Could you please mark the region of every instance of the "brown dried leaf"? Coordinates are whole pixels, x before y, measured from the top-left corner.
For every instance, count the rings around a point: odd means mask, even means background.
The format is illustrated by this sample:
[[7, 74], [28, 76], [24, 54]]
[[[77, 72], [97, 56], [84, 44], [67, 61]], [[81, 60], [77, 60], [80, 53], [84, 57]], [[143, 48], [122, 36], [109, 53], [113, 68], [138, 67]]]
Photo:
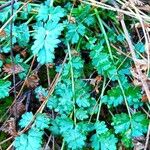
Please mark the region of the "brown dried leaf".
[[16, 53], [17, 52], [21, 51], [22, 48], [20, 46], [16, 45], [13, 47], [13, 49]]
[[68, 21], [71, 23], [76, 23], [76, 19], [70, 15], [67, 15]]
[[143, 150], [144, 148], [145, 141], [145, 137], [141, 136], [141, 137], [134, 138], [133, 140], [134, 150]]
[[48, 68], [50, 68], [50, 69], [54, 67], [54, 64], [50, 63], [51, 64], [47, 64]]
[[90, 83], [92, 85], [95, 87], [94, 90], [98, 95], [99, 91], [99, 83], [101, 82], [102, 78], [101, 76], [97, 76], [96, 78], [91, 80]]
[[0, 60], [5, 60], [5, 56], [1, 54], [0, 55]]
[[148, 99], [146, 94], [145, 93], [142, 97], [142, 102], [148, 102]]
[[140, 64], [140, 68], [139, 68], [142, 73], [142, 77], [141, 75], [140, 77], [136, 70], [136, 68], [132, 67], [131, 69], [131, 73], [134, 79], [133, 80], [134, 85], [138, 86], [142, 86], [141, 78], [147, 82], [150, 88], [150, 80], [147, 75], [146, 72], [147, 74], [147, 69], [148, 69], [147, 65], [142, 64], [141, 66]]
[[16, 74], [21, 72], [25, 69], [21, 68], [23, 67], [18, 64], [14, 65], [10, 64], [5, 64], [3, 68], [3, 71], [6, 73], [11, 74], [15, 73]]
[[5, 37], [6, 35], [6, 33], [3, 29], [0, 33], [0, 37]]
[[10, 113], [14, 116], [18, 118], [19, 117], [25, 112], [25, 106], [22, 102], [18, 102], [12, 106], [10, 110]]
[[6, 133], [10, 134], [12, 136], [16, 136], [17, 134], [16, 128], [15, 119], [14, 118], [10, 118], [4, 125], [1, 130], [5, 132]]
[[95, 79], [91, 79], [90, 84], [94, 86], [98, 85], [101, 81], [102, 79], [102, 77], [101, 76], [97, 76]]
[[25, 84], [26, 84], [27, 87], [35, 88], [36, 87], [39, 85], [39, 78], [37, 74], [32, 74], [32, 75], [27, 78], [29, 79], [27, 79]]
[[20, 53], [24, 58], [27, 57], [27, 51], [25, 50], [21, 51]]

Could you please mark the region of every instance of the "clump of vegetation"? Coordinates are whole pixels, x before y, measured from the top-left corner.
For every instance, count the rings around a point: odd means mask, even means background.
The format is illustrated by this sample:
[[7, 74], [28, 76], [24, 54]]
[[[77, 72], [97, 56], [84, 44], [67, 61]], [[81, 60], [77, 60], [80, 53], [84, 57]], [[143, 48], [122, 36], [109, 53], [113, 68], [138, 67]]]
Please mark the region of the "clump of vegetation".
[[71, 1], [65, 0], [50, 0], [36, 1], [28, 0], [25, 2], [24, 1], [0, 1], [0, 102], [1, 129], [0, 138], [0, 148], [9, 150], [13, 147], [17, 150], [38, 150], [42, 149], [46, 150], [50, 149], [67, 150], [92, 149], [97, 150], [142, 149], [146, 150], [149, 146], [150, 114], [150, 106], [149, 65], [150, 61], [149, 48], [149, 24], [150, 20], [149, 13], [145, 8], [150, 6], [141, 1], [134, 1], [126, 2], [122, 0], [111, 1], [107, 0], [100, 2], [92, 0]]

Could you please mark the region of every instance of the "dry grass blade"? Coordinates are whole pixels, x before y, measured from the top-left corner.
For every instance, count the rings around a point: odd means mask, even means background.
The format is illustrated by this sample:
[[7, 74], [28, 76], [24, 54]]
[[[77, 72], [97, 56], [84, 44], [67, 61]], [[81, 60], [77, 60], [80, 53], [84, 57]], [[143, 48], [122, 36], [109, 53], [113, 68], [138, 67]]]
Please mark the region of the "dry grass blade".
[[[125, 10], [119, 9], [121, 8], [116, 8], [110, 5], [105, 4], [101, 2], [98, 2], [94, 0], [90, 0], [86, 1], [84, 0], [80, 0], [80, 2], [86, 4], [91, 5], [97, 7], [98, 7], [109, 10], [122, 13], [126, 15], [137, 19], [138, 18], [136, 13]], [[145, 15], [141, 15], [140, 13], [141, 18], [143, 18], [146, 22], [150, 21], [150, 17], [144, 14]]]

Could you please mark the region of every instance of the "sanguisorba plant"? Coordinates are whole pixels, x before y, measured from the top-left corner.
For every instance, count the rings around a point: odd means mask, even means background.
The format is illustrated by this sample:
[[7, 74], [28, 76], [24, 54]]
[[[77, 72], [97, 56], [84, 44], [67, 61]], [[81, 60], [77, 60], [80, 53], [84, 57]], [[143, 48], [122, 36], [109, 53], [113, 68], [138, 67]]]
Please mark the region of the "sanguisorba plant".
[[[54, 136], [55, 140], [54, 149], [68, 149], [76, 150], [83, 149], [106, 150], [116, 150], [120, 147], [126, 147], [126, 149], [132, 149], [134, 145], [132, 140], [139, 137], [145, 137], [148, 130], [149, 119], [141, 107], [148, 111], [149, 104], [142, 102], [143, 91], [140, 87], [136, 86], [132, 83], [131, 68], [133, 64], [132, 59], [126, 55], [120, 54], [114, 47], [119, 47], [123, 53], [127, 53], [126, 41], [124, 35], [117, 18], [117, 13], [77, 2], [73, 3], [66, 0], [58, 1], [48, 1], [29, 3], [18, 12], [16, 11], [25, 3], [17, 1], [14, 5], [14, 12], [12, 32], [12, 41], [13, 47], [17, 46], [25, 50], [27, 54], [27, 61], [18, 51], [14, 53], [14, 64], [22, 68], [16, 74], [16, 81], [23, 81], [26, 77], [30, 67], [31, 60], [35, 55], [36, 59], [34, 65], [46, 66], [52, 64], [54, 69], [48, 68], [48, 74], [52, 80], [55, 75], [60, 74], [58, 81], [54, 88], [54, 91], [50, 94], [48, 86], [44, 79], [39, 77], [41, 81], [39, 86], [32, 88], [33, 93], [32, 96], [36, 101], [35, 102], [41, 109], [42, 101], [46, 102], [42, 111], [39, 111], [31, 105], [29, 110], [20, 116], [17, 126], [18, 132], [27, 127], [30, 127], [22, 133], [14, 137], [13, 145], [16, 150], [40, 150], [47, 141], [47, 135]], [[1, 71], [0, 88], [0, 98], [3, 103], [8, 97], [13, 97], [10, 90], [13, 85], [11, 78], [6, 73], [2, 73], [5, 64], [11, 63], [10, 48], [10, 23], [3, 29], [4, 35], [0, 34], [0, 67]], [[1, 26], [9, 19], [11, 11], [9, 6], [0, 11], [0, 24]], [[144, 44], [136, 42], [135, 47], [138, 52], [139, 58], [144, 52]], [[46, 75], [46, 69], [41, 73]], [[51, 140], [49, 146], [53, 146]], [[5, 4], [2, 0], [0, 3]], [[26, 92], [25, 88], [22, 92]], [[25, 98], [24, 103], [27, 103]], [[64, 61], [66, 55], [67, 59]]]

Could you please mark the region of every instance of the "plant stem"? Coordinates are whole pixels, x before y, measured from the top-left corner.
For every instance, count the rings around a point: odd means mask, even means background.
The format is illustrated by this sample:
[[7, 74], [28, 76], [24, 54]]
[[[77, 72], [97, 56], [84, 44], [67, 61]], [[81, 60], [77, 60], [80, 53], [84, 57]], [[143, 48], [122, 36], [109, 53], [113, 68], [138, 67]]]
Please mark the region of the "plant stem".
[[106, 33], [101, 19], [98, 13], [97, 9], [94, 9], [95, 13], [99, 23], [99, 27], [102, 31], [103, 34], [106, 41], [106, 42], [110, 56], [110, 57], [114, 63], [114, 61], [113, 56], [109, 42], [108, 38]]
[[72, 63], [72, 59], [70, 46], [68, 42], [67, 44], [69, 57], [70, 69], [71, 74], [72, 86], [73, 97], [74, 107], [74, 120], [76, 126], [76, 120], [75, 113], [76, 109], [75, 104], [75, 88], [74, 75]]
[[[113, 64], [115, 64], [114, 61], [114, 60], [111, 48], [107, 35], [105, 30], [101, 19], [98, 13], [97, 9], [94, 9], [95, 13], [99, 23], [99, 27], [101, 30], [104, 36], [106, 43], [110, 56], [111, 60], [112, 60]], [[129, 108], [129, 107], [125, 94], [123, 87], [119, 78], [118, 75], [117, 71], [116, 70], [116, 74], [119, 85], [122, 92], [122, 94], [124, 98], [125, 103], [127, 108], [128, 114], [131, 120], [131, 114]]]
[[98, 98], [98, 102], [100, 100], [99, 106], [97, 117], [96, 121], [97, 120], [98, 122], [99, 118], [102, 104], [102, 101], [100, 99], [103, 97], [105, 89], [106, 79], [106, 77], [104, 77], [104, 79], [101, 93], [100, 97]]

